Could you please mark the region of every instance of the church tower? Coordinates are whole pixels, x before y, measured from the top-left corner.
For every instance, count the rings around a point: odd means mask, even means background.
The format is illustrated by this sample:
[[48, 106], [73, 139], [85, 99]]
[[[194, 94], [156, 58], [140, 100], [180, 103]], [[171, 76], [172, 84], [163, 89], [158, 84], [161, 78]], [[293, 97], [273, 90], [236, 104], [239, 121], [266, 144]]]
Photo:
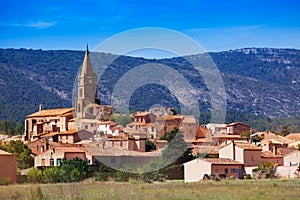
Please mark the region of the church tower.
[[97, 76], [93, 71], [89, 55], [88, 45], [87, 47], [81, 70], [81, 71], [78, 77], [78, 94], [76, 102], [76, 117], [79, 118], [91, 118], [86, 115], [93, 115], [94, 111], [94, 107], [95, 103], [100, 105], [100, 101], [97, 96], [98, 96], [97, 89]]

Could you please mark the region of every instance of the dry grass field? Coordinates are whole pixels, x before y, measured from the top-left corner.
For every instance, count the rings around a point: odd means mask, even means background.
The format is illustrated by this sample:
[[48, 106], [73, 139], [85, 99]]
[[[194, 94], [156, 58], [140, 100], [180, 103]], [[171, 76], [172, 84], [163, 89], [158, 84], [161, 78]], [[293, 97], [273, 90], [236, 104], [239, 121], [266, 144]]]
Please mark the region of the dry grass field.
[[293, 180], [225, 180], [217, 182], [215, 181], [202, 181], [195, 183], [184, 183], [181, 181], [171, 181], [160, 183], [149, 184], [133, 182], [126, 183], [106, 182], [96, 182], [92, 180], [87, 180], [79, 183], [59, 184], [19, 184], [0, 187], [0, 199], [85, 199], [119, 199], [142, 200], [177, 199], [179, 200], [186, 199], [253, 199], [257, 200], [274, 199], [278, 200], [285, 199], [300, 199], [300, 179], [295, 179]]

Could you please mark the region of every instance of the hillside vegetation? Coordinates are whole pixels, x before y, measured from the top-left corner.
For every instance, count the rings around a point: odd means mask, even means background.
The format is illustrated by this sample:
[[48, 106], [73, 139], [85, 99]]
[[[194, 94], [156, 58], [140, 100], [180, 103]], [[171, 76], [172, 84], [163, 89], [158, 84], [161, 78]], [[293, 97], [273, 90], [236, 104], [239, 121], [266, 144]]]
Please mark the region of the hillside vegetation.
[[[247, 48], [214, 53], [209, 53], [222, 75], [227, 95], [228, 122], [233, 120], [244, 121], [254, 124], [262, 119], [266, 125], [256, 126], [257, 130], [268, 125], [272, 118], [293, 118], [289, 121], [296, 121], [300, 113], [300, 97], [299, 93], [300, 83], [300, 50], [290, 49]], [[21, 124], [26, 115], [38, 111], [38, 104], [44, 104], [45, 108], [66, 107], [72, 106], [72, 89], [84, 56], [84, 51], [56, 50], [47, 51], [39, 50], [13, 49], [0, 49], [0, 119], [10, 119]], [[103, 104], [110, 104], [113, 90], [118, 80], [127, 72], [137, 66], [149, 63], [157, 63], [171, 67], [188, 80], [195, 90], [195, 94], [199, 102], [199, 108], [203, 113], [199, 123], [209, 121], [210, 117], [207, 113], [211, 108], [209, 92], [201, 76], [186, 59], [178, 57], [170, 59], [148, 59], [97, 53], [95, 57], [97, 62], [93, 67], [99, 69], [105, 65], [110, 64], [99, 80], [99, 95]], [[156, 104], [173, 107], [180, 111], [180, 104], [177, 98], [164, 86], [156, 84], [146, 84], [135, 90], [130, 100], [130, 107], [131, 111], [148, 109]], [[167, 81], [178, 83], [174, 77], [170, 77]], [[185, 58], [194, 59], [202, 55], [193, 55]], [[107, 61], [115, 59], [112, 64]], [[290, 126], [297, 126], [293, 122]]]

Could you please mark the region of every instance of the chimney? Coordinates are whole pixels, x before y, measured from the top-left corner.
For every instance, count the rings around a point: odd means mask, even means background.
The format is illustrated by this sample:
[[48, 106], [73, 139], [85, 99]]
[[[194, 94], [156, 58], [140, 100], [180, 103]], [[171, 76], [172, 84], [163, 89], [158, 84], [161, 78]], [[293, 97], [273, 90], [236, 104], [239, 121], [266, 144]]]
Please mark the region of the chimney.
[[42, 111], [43, 109], [43, 104], [40, 104], [39, 107], [39, 111]]
[[235, 144], [234, 140], [233, 142], [232, 140], [233, 152], [233, 160], [237, 159], [236, 158]]

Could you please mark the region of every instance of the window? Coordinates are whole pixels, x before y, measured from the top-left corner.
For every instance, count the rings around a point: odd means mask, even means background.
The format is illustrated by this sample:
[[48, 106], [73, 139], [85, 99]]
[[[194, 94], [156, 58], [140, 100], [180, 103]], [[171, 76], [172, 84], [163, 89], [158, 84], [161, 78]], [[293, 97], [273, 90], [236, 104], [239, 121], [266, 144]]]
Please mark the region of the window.
[[86, 128], [84, 129], [88, 129], [88, 125], [83, 126]]
[[45, 166], [45, 159], [41, 159], [41, 166]]
[[60, 142], [62, 139], [62, 135], [60, 135]]
[[164, 127], [164, 131], [167, 131], [167, 127]]
[[55, 123], [57, 123], [57, 120], [55, 120]]
[[111, 159], [111, 163], [116, 163], [116, 158], [112, 157]]
[[50, 166], [54, 166], [54, 159], [52, 157], [50, 160]]
[[91, 124], [91, 127], [95, 126], [93, 125], [95, 124]]
[[154, 127], [151, 127], [151, 132], [154, 132]]
[[225, 168], [225, 174], [228, 174], [228, 168]]
[[81, 110], [80, 102], [79, 104], [78, 102], [77, 108], [77, 112], [80, 112]]
[[61, 165], [61, 160], [62, 159], [58, 158], [56, 163], [58, 167], [59, 166]]
[[68, 140], [68, 135], [66, 135], [66, 140]]
[[83, 91], [81, 87], [79, 90], [79, 97], [83, 97]]
[[231, 173], [237, 173], [237, 169], [231, 168]]

